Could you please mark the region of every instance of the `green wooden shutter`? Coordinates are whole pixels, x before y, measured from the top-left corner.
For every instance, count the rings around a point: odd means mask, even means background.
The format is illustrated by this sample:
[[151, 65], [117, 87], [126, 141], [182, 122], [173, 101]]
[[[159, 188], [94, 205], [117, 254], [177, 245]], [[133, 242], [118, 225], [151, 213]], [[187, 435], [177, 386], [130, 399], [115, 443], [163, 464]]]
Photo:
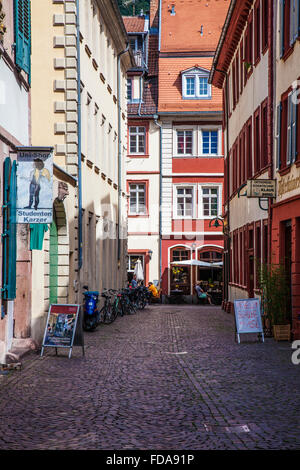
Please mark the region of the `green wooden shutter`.
[[12, 165], [9, 157], [6, 157], [4, 164], [4, 170], [3, 174], [4, 178], [4, 194], [3, 201], [4, 199], [3, 212], [3, 232], [2, 236], [3, 248], [3, 280], [2, 293], [3, 299], [8, 300], [16, 299], [16, 256], [17, 248], [16, 225], [16, 191], [17, 187], [16, 182], [16, 162], [14, 161]]
[[14, 0], [15, 32], [15, 42], [16, 64], [22, 69], [30, 76], [31, 50], [31, 21], [30, 4], [30, 0]]
[[49, 298], [50, 304], [56, 304], [58, 297], [58, 235], [57, 226], [54, 218], [50, 228], [50, 255], [49, 278], [50, 276], [49, 283]]

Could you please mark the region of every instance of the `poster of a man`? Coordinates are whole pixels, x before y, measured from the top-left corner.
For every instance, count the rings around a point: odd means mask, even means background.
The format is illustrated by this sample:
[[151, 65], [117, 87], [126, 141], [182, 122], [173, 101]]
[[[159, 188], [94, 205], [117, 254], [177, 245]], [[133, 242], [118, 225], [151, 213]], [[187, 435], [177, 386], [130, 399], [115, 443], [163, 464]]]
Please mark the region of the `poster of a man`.
[[34, 209], [37, 211], [40, 200], [39, 195], [41, 188], [41, 181], [43, 177], [48, 179], [49, 183], [51, 179], [49, 170], [45, 168], [44, 162], [37, 158], [34, 162], [34, 168], [30, 175], [30, 179], [31, 179], [30, 183], [29, 192], [29, 205], [24, 208], [30, 210], [34, 201]]
[[18, 163], [17, 170], [17, 223], [44, 223], [48, 224], [52, 222], [53, 190], [53, 148], [19, 147], [17, 159]]

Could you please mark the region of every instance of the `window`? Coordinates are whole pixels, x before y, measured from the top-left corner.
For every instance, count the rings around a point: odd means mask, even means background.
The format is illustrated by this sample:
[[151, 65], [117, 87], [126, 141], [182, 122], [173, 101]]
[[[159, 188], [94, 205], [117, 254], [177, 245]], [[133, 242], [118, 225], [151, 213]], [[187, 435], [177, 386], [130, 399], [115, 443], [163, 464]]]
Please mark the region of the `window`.
[[128, 257], [128, 272], [134, 272], [135, 266], [138, 260], [140, 260], [142, 265], [143, 270], [144, 268], [144, 255], [136, 254], [129, 254]]
[[193, 200], [194, 198], [194, 188], [192, 187], [176, 187], [176, 211], [175, 213], [177, 218], [193, 218], [194, 208]]
[[193, 151], [193, 131], [191, 130], [177, 130], [177, 154], [180, 155], [192, 155]]
[[132, 79], [127, 79], [127, 101], [130, 102], [132, 101]]
[[129, 186], [130, 199], [129, 200], [129, 215], [145, 215], [147, 211], [146, 210], [146, 186], [145, 184], [131, 183]]
[[215, 217], [218, 215], [219, 209], [219, 188], [217, 187], [202, 187], [202, 213], [204, 217]]
[[254, 117], [254, 173], [258, 172], [261, 168], [261, 156], [260, 127], [260, 108], [255, 112]]
[[144, 154], [145, 152], [145, 127], [138, 126], [134, 126], [129, 128], [129, 140], [130, 154]]
[[195, 77], [187, 77], [186, 80], [186, 94], [189, 96], [195, 96]]
[[15, 30], [15, 55], [16, 65], [18, 66], [28, 74], [30, 74], [31, 52], [31, 19], [30, 0], [14, 0]]
[[254, 59], [255, 63], [257, 63], [260, 57], [260, 44], [261, 30], [260, 11], [260, 1], [257, 1], [257, 3], [255, 7], [255, 21], [254, 30], [255, 34], [254, 41], [254, 55], [255, 53]]
[[297, 132], [296, 134], [297, 128], [296, 122], [297, 116], [297, 97], [296, 90], [295, 90], [289, 94], [288, 99], [288, 126], [287, 130], [288, 134], [287, 139], [288, 144], [287, 149], [287, 163], [288, 165], [296, 161], [297, 147]]
[[218, 155], [218, 144], [219, 134], [218, 130], [203, 130], [202, 133], [202, 154], [205, 155]]
[[268, 110], [267, 105], [268, 103], [266, 99], [265, 101], [261, 106], [261, 160], [263, 169], [266, 165], [267, 165], [269, 160], [268, 155]]
[[182, 76], [182, 94], [183, 98], [190, 99], [211, 99], [211, 86], [208, 82], [209, 75], [209, 71], [202, 69], [195, 68], [187, 70]]
[[280, 34], [280, 57], [283, 57], [294, 43], [299, 35], [299, 0], [280, 0], [279, 4], [280, 14], [279, 30]]
[[269, 0], [261, 0], [262, 4], [262, 46], [263, 52], [268, 46], [268, 33], [269, 13]]
[[199, 77], [199, 95], [202, 96], [208, 96], [208, 92], [209, 88], [208, 79], [207, 77]]
[[188, 260], [190, 259], [190, 252], [189, 250], [181, 249], [174, 249], [172, 253], [173, 256], [172, 257], [173, 262], [178, 262]]

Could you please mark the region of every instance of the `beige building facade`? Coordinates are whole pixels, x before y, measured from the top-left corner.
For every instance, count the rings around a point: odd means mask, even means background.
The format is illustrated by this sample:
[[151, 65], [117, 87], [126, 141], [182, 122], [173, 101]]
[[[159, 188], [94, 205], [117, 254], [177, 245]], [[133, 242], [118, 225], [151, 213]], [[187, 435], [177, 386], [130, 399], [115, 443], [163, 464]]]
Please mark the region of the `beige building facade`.
[[87, 0], [31, 0], [32, 26], [32, 146], [52, 146], [54, 150], [54, 180], [53, 223], [45, 234], [43, 250], [33, 250], [32, 309], [32, 336], [40, 343], [49, 303], [82, 303], [82, 286], [87, 284], [90, 290], [123, 287], [126, 280], [127, 226], [126, 203], [127, 205], [124, 160], [126, 153], [127, 116], [126, 109], [126, 70], [133, 64], [133, 56], [126, 50], [127, 40], [125, 28], [115, 1]]

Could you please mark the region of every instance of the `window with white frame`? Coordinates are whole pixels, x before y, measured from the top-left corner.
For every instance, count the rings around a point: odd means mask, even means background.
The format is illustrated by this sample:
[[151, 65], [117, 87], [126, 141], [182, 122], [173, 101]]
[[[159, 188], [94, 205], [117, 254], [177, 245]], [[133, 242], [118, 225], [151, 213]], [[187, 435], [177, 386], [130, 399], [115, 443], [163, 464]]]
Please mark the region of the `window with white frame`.
[[128, 257], [128, 267], [127, 271], [130, 272], [134, 272], [135, 266], [138, 260], [142, 261], [141, 262], [142, 267], [144, 270], [144, 255], [138, 254], [129, 254]]
[[146, 210], [146, 185], [143, 183], [130, 183], [129, 186], [129, 191], [130, 195], [129, 202], [129, 215], [145, 215], [147, 211]]
[[130, 126], [129, 129], [129, 140], [130, 154], [144, 154], [145, 152], [145, 127], [137, 126]]
[[214, 217], [218, 216], [219, 210], [219, 205], [220, 199], [219, 188], [217, 185], [216, 187], [210, 186], [202, 186], [201, 189], [201, 193], [202, 201], [200, 202], [202, 215], [204, 217]]
[[188, 70], [182, 74], [182, 94], [183, 98], [190, 99], [211, 99], [211, 86], [208, 82], [209, 75], [209, 71], [204, 69], [194, 68]]
[[177, 154], [180, 155], [192, 155], [193, 153], [193, 130], [177, 130]]
[[194, 186], [177, 186], [175, 189], [175, 216], [178, 218], [193, 218], [194, 214]]
[[218, 155], [219, 151], [219, 131], [217, 130], [202, 130], [202, 154], [205, 155]]
[[132, 79], [130, 78], [131, 79], [127, 79], [127, 101], [130, 102], [132, 101]]

